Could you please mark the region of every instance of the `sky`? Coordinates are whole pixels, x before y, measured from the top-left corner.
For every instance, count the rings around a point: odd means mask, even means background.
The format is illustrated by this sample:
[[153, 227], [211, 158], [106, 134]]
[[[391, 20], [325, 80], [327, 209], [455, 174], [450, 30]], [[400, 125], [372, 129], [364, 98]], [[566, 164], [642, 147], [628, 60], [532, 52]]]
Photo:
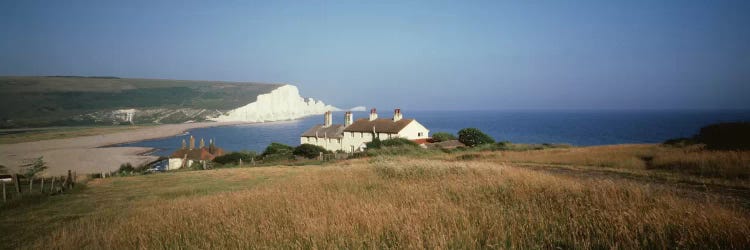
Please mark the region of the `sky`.
[[73, 75], [198, 80], [286, 83], [298, 86], [303, 96], [312, 97], [343, 108], [361, 105], [387, 110], [396, 107], [408, 110], [597, 109], [750, 109], [750, 1], [693, 0], [563, 1], [402, 1], [4, 1], [0, 2], [0, 75]]

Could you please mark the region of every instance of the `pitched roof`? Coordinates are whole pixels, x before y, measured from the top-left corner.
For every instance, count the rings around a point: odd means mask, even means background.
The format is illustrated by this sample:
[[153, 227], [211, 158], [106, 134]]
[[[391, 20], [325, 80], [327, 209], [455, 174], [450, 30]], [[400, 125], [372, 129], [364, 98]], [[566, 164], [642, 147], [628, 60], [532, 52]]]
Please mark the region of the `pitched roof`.
[[343, 138], [344, 124], [333, 124], [330, 126], [326, 127], [323, 125], [318, 125], [314, 126], [302, 134], [301, 137], [307, 137], [330, 138]]
[[403, 119], [394, 122], [392, 119], [388, 119], [382, 118], [371, 121], [365, 118], [362, 118], [357, 120], [349, 126], [344, 129], [345, 132], [373, 132], [374, 129], [378, 133], [398, 133], [415, 119]]
[[217, 147], [214, 154], [210, 153], [208, 147], [198, 148], [190, 150], [191, 149], [179, 149], [172, 154], [170, 158], [184, 158], [187, 153], [187, 159], [194, 160], [213, 160], [217, 156], [223, 155], [223, 149]]

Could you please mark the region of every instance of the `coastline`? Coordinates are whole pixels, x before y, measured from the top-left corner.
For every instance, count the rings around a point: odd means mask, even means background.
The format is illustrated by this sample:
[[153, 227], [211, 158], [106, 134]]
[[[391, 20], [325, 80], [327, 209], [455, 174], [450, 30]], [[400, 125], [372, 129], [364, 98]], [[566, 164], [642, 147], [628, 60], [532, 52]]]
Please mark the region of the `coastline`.
[[116, 171], [120, 164], [128, 162], [136, 166], [156, 160], [159, 157], [145, 154], [155, 149], [146, 147], [122, 147], [116, 146], [126, 143], [169, 137], [181, 134], [191, 129], [246, 124], [252, 124], [252, 122], [200, 122], [197, 123], [169, 124], [134, 130], [107, 134], [27, 142], [0, 145], [0, 164], [6, 166], [10, 172], [18, 172], [18, 166], [22, 165], [24, 160], [43, 156], [49, 167], [44, 174], [48, 176], [66, 175], [68, 170], [75, 171], [80, 174]]

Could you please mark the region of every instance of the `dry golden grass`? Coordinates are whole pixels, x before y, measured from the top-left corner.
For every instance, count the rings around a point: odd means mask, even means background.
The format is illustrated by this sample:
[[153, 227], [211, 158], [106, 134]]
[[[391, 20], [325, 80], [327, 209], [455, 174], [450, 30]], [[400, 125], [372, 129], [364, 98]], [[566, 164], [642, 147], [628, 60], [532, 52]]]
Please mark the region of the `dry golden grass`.
[[[750, 151], [713, 151], [705, 150], [698, 146], [682, 148], [670, 147], [651, 144], [641, 145], [617, 145], [567, 148], [521, 151], [500, 151], [473, 153], [468, 153], [458, 156], [450, 154], [444, 155], [442, 159], [453, 159], [466, 160], [479, 159], [507, 163], [529, 163], [601, 167], [610, 169], [629, 170], [646, 174], [650, 172], [638, 170], [658, 170], [662, 173], [672, 173], [693, 176], [714, 182], [730, 182], [734, 185], [750, 187]], [[712, 181], [710, 178], [721, 179]]]
[[727, 178], [728, 179], [746, 179], [750, 178], [750, 151], [715, 151], [693, 150], [670, 150], [670, 152], [660, 152], [654, 155], [652, 160], [648, 166], [650, 168], [672, 170], [699, 176]]
[[20, 211], [0, 211], [5, 224], [11, 214], [19, 223], [29, 216], [46, 216], [42, 211], [56, 205], [75, 205], [74, 201], [93, 207], [92, 211], [76, 213], [74, 218], [60, 221], [50, 220], [49, 231], [35, 234], [29, 245], [35, 248], [94, 249], [175, 248], [508, 248], [723, 248], [746, 249], [750, 247], [750, 216], [743, 208], [717, 201], [715, 197], [704, 193], [699, 201], [682, 197], [672, 190], [658, 185], [645, 185], [623, 180], [597, 180], [555, 175], [486, 161], [452, 161], [395, 157], [379, 157], [347, 161], [328, 166], [247, 168], [174, 173], [93, 181], [88, 190], [58, 204], [43, 204]]

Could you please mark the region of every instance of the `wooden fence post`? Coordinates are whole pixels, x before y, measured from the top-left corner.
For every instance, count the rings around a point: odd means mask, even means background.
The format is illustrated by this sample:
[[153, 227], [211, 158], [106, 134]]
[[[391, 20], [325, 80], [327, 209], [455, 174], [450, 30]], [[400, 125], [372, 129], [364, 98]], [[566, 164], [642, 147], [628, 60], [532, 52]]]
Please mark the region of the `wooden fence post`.
[[72, 188], [73, 187], [72, 180], [72, 171], [70, 170], [68, 170], [68, 175], [66, 179], [66, 182], [68, 186], [68, 188]]
[[20, 181], [18, 175], [19, 174], [14, 174], [14, 179], [17, 193], [18, 193], [20, 197], [21, 194]]
[[50, 190], [50, 193], [53, 193], [54, 191], [54, 186], [55, 178], [57, 177], [53, 176], [52, 178]]
[[3, 202], [6, 202], [7, 198], [6, 191], [6, 186], [5, 181], [2, 182], [3, 196]]
[[40, 192], [42, 192], [43, 194], [44, 190], [44, 177], [42, 177], [41, 180], [41, 185]]
[[32, 175], [29, 179], [29, 190], [30, 194], [32, 192], [33, 184], [33, 177]]

